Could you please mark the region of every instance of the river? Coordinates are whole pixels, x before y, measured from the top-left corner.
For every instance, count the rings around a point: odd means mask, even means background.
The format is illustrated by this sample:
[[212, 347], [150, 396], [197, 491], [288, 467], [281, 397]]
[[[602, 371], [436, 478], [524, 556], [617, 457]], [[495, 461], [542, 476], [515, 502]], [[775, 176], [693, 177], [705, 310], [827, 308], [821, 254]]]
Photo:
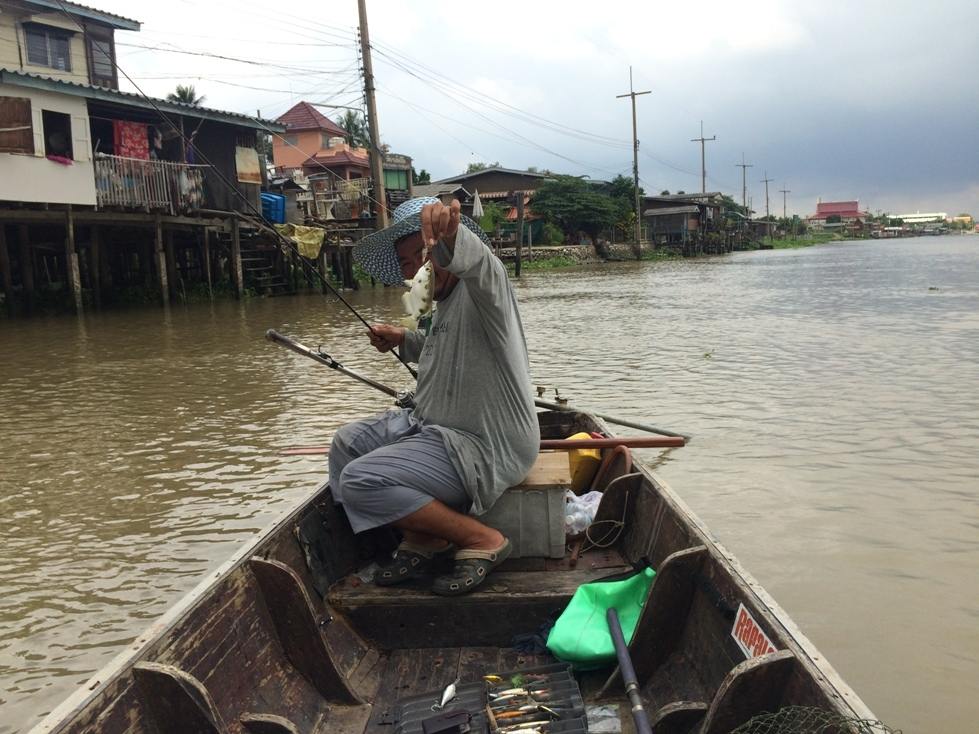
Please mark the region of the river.
[[[780, 603], [880, 718], [906, 732], [974, 732], [979, 718], [979, 475], [979, 237], [947, 237], [822, 245], [806, 249], [740, 253], [693, 260], [619, 264], [528, 273], [517, 284], [536, 383], [556, 386], [578, 404], [695, 435], [684, 450], [642, 453]], [[263, 340], [270, 326], [312, 345], [320, 342], [347, 365], [395, 385], [408, 384], [402, 365], [369, 349], [360, 324], [328, 297], [311, 295], [0, 322], [0, 509], [0, 734], [23, 731], [77, 687], [258, 529], [309, 494], [325, 474], [322, 459], [278, 456], [282, 446], [323, 443], [340, 424], [387, 405], [384, 396]], [[397, 292], [375, 288], [349, 295], [369, 320], [387, 320], [400, 312]]]

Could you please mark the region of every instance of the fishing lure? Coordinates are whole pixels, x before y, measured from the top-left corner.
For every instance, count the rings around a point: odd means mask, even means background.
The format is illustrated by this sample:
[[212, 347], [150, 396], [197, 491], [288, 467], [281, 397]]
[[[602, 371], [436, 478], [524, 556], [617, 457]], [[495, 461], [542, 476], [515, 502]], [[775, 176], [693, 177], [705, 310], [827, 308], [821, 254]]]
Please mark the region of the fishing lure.
[[457, 685], [461, 680], [457, 678], [454, 682], [450, 683], [444, 690], [439, 702], [431, 706], [431, 711], [442, 711], [448, 703], [456, 697]]

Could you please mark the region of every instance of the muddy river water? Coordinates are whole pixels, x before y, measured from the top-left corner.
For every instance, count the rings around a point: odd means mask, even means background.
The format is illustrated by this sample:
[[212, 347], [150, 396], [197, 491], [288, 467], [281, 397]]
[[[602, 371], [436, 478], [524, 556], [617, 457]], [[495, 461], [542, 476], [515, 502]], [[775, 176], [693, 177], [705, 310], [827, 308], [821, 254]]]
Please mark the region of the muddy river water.
[[[979, 237], [950, 237], [834, 244], [799, 250], [740, 253], [698, 260], [615, 264], [525, 274], [518, 285], [535, 382], [557, 387], [577, 404], [693, 434], [696, 440], [682, 450], [642, 453], [784, 608], [879, 717], [906, 732], [974, 732], [979, 720], [979, 268]], [[348, 365], [399, 387], [409, 376], [393, 358], [372, 352], [358, 323], [329, 298], [303, 296], [0, 322], [0, 734], [26, 730], [261, 527], [308, 495], [325, 476], [322, 459], [278, 456], [282, 446], [324, 443], [343, 422], [387, 406], [384, 396], [266, 342], [262, 333], [271, 326], [310, 344], [321, 343]], [[398, 292], [376, 289], [353, 293], [350, 300], [372, 321], [399, 316]]]

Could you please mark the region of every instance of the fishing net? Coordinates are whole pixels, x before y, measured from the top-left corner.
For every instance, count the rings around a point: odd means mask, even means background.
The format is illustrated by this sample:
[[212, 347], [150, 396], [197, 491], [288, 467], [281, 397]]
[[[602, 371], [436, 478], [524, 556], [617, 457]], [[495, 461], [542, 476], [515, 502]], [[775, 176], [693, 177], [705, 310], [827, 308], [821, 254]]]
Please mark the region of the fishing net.
[[773, 713], [768, 713], [756, 716], [735, 729], [729, 734], [901, 734], [900, 730], [893, 729], [876, 720], [850, 718], [835, 712], [813, 707], [790, 706]]

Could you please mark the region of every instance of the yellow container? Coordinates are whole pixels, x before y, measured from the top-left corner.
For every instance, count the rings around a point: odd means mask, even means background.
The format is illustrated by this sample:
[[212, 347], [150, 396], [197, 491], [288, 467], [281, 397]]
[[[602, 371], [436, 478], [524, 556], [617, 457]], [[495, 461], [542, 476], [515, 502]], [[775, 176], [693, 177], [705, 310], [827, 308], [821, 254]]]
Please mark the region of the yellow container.
[[[568, 452], [569, 466], [571, 477], [571, 490], [576, 494], [581, 494], [589, 490], [602, 461], [600, 449], [575, 449]], [[579, 440], [593, 438], [589, 433], [582, 432], [570, 436], [568, 440]]]

